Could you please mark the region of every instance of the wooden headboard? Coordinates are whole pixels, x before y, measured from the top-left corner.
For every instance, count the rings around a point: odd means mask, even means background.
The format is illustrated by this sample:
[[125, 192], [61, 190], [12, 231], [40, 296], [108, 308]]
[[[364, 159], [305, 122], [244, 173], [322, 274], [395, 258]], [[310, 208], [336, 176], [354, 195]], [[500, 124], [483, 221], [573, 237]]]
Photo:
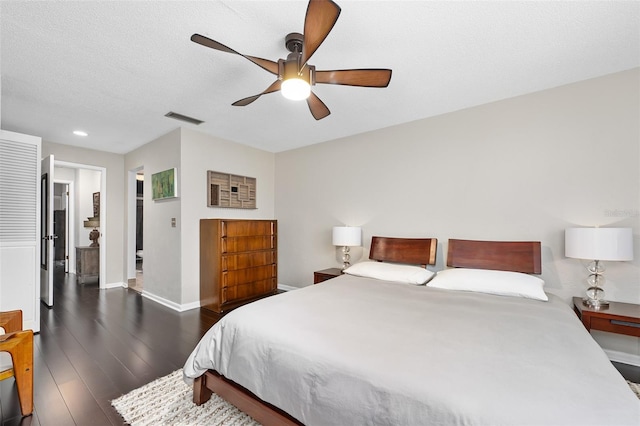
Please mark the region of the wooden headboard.
[[541, 274], [541, 247], [540, 242], [533, 241], [529, 242], [519, 241], [515, 242], [501, 241], [480, 241], [449, 239], [447, 259], [447, 266], [481, 269], [501, 270], [537, 274]]
[[369, 259], [382, 262], [382, 261], [413, 264], [418, 264], [423, 266], [435, 264], [437, 244], [437, 238], [393, 238], [374, 236], [372, 238]]

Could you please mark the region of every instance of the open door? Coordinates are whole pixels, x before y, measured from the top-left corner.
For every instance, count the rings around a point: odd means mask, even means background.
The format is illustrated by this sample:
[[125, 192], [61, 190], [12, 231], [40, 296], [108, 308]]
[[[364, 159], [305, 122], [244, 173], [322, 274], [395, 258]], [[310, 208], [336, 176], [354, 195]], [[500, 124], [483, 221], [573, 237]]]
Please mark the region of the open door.
[[54, 239], [58, 237], [53, 234], [53, 216], [54, 156], [51, 155], [41, 160], [41, 233], [40, 256], [40, 293], [42, 302], [49, 307], [53, 307], [53, 275]]

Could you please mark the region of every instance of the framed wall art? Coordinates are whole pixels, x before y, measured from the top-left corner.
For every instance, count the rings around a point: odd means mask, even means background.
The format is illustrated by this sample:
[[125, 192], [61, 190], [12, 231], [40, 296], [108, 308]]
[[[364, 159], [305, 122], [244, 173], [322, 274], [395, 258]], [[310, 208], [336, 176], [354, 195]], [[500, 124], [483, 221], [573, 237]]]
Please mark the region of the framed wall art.
[[97, 217], [96, 218], [100, 216], [100, 192], [96, 192], [94, 193], [93, 194], [93, 217]]
[[151, 175], [152, 195], [152, 200], [156, 201], [166, 199], [178, 197], [177, 190], [177, 169], [175, 168], [166, 170]]
[[257, 182], [256, 178], [214, 171], [207, 171], [207, 207], [219, 207], [249, 209], [256, 209], [256, 186]]

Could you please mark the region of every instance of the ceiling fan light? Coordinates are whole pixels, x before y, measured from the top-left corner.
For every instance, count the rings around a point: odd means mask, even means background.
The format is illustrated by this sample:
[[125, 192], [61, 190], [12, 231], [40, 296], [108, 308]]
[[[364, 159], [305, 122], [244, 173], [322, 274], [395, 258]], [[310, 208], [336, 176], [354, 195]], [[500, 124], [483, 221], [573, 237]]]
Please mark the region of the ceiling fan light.
[[311, 92], [309, 83], [303, 79], [299, 78], [290, 78], [283, 81], [281, 87], [281, 91], [283, 96], [288, 99], [293, 100], [303, 100], [309, 97]]

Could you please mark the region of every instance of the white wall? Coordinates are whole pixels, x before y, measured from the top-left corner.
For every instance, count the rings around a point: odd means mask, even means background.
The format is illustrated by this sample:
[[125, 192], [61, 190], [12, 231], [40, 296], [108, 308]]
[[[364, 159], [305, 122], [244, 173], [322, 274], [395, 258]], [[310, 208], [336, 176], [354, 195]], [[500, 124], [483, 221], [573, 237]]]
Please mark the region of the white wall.
[[[144, 271], [144, 291], [161, 299], [180, 303], [181, 297], [181, 249], [180, 245], [181, 221], [181, 211], [180, 204], [185, 195], [181, 192], [184, 186], [181, 180], [182, 169], [180, 155], [180, 128], [156, 139], [125, 155], [125, 171], [133, 170], [143, 166], [145, 174], [143, 208], [144, 219], [143, 223], [144, 255], [143, 265]], [[177, 168], [178, 198], [152, 201], [151, 175], [171, 168]], [[176, 228], [171, 228], [171, 218], [176, 218]], [[124, 245], [122, 246], [123, 256], [127, 255]], [[125, 210], [121, 213], [127, 218]]]
[[[144, 294], [179, 310], [199, 307], [199, 222], [201, 218], [274, 218], [274, 154], [209, 136], [191, 129], [179, 128], [127, 154], [125, 158], [125, 170], [135, 170], [143, 167], [145, 175], [144, 198]], [[207, 169], [249, 176], [257, 178], [257, 209], [251, 210], [216, 208], [207, 208]], [[151, 201], [151, 174], [176, 166], [178, 177], [178, 198], [161, 201]], [[171, 218], [176, 218], [176, 228], [171, 228]]]
[[[573, 226], [621, 226], [634, 228], [635, 261], [607, 264], [607, 295], [612, 300], [640, 303], [640, 129], [639, 68], [628, 71], [381, 130], [276, 154], [276, 216], [279, 221], [279, 282], [291, 286], [304, 286], [312, 283], [313, 271], [338, 265], [330, 237], [332, 225], [362, 225], [364, 234], [363, 251], [367, 258], [371, 235], [407, 237], [437, 237], [439, 241], [436, 270], [444, 268], [447, 238], [511, 240], [540, 240], [543, 246], [543, 276], [547, 290], [569, 300], [571, 296], [584, 294], [586, 273], [579, 260], [564, 258], [564, 229]], [[627, 351], [640, 355], [638, 339], [630, 338], [621, 345]]]
[[[183, 127], [181, 148], [182, 168], [182, 216], [183, 220], [181, 225], [183, 254], [182, 259], [182, 304], [199, 304], [199, 220], [206, 218], [274, 219], [274, 200], [275, 158], [274, 154], [206, 135]], [[257, 209], [207, 208], [207, 170], [232, 173], [238, 175], [254, 177], [257, 179]]]

